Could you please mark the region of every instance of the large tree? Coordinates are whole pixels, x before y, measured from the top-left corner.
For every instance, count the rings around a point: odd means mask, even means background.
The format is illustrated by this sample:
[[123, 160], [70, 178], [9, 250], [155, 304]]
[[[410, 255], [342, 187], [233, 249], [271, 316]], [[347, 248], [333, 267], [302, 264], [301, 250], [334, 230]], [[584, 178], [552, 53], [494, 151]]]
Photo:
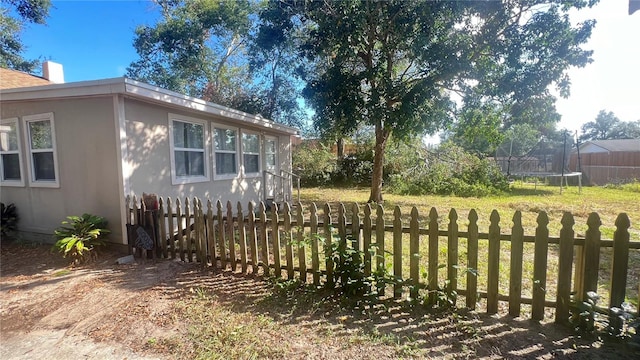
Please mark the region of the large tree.
[[[261, 6], [260, 2], [249, 0], [155, 0], [161, 10], [162, 17], [156, 24], [139, 26], [136, 30], [134, 45], [140, 57], [129, 66], [127, 76], [169, 89], [263, 116], [290, 125], [299, 126], [306, 115], [295, 95], [300, 93], [302, 86], [293, 76], [294, 69], [289, 51], [291, 47], [288, 42], [268, 42], [266, 38], [256, 37], [255, 31]], [[256, 42], [263, 46], [254, 46]]]
[[612, 111], [601, 110], [596, 117], [594, 121], [587, 122], [581, 126], [582, 134], [579, 139], [583, 141], [592, 140], [625, 139], [629, 139], [640, 138], [640, 120], [635, 122], [627, 122], [621, 121]]
[[444, 0], [332, 1], [272, 0], [269, 6], [280, 11], [280, 15], [264, 21], [264, 28], [273, 33], [279, 28], [283, 34], [291, 34], [293, 29], [304, 29], [305, 38], [301, 41], [300, 52], [315, 66], [306, 73], [307, 86], [305, 93], [317, 113], [316, 126], [348, 133], [362, 123], [375, 127], [375, 155], [370, 201], [381, 202], [384, 150], [391, 136], [402, 137], [424, 133], [434, 133], [453, 120], [456, 109], [452, 93], [463, 99], [463, 106], [497, 104], [509, 110], [513, 117], [500, 117], [501, 121], [517, 122], [522, 115], [533, 112], [532, 108], [551, 96], [548, 88], [555, 84], [563, 95], [568, 94], [569, 81], [565, 73], [570, 66], [583, 66], [589, 62], [591, 53], [580, 48], [589, 38], [594, 22], [590, 20], [572, 27], [567, 14], [569, 10], [593, 5], [596, 1], [580, 0], [460, 1]]
[[[26, 49], [20, 37], [20, 33], [26, 25], [30, 23], [39, 24], [44, 24], [48, 14], [51, 5], [49, 0], [3, 0], [0, 9], [0, 67], [8, 68], [28, 72], [34, 72], [36, 68], [41, 62], [38, 60], [29, 60], [24, 58], [23, 54]], [[18, 16], [12, 16], [10, 9], [13, 9]]]

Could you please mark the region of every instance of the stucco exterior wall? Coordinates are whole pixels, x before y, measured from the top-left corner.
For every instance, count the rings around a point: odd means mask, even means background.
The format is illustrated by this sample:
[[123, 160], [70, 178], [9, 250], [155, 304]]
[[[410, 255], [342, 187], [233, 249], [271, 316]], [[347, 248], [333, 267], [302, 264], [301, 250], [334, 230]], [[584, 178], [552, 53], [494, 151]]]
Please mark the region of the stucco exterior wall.
[[1, 108], [1, 119], [18, 117], [22, 158], [21, 169], [23, 178], [29, 177], [27, 144], [25, 144], [23, 116], [53, 112], [59, 176], [59, 188], [46, 188], [30, 186], [28, 181], [21, 187], [2, 186], [0, 198], [3, 203], [15, 203], [20, 219], [18, 227], [29, 238], [52, 241], [53, 231], [67, 215], [80, 215], [85, 212], [103, 216], [113, 225], [109, 227], [112, 232], [110, 237], [113, 241], [122, 242], [120, 222], [120, 203], [118, 195], [119, 180], [117, 170], [116, 139], [113, 96], [104, 97], [13, 102], [3, 102]]
[[[208, 115], [160, 106], [133, 99], [125, 98], [124, 110], [126, 123], [126, 153], [124, 157], [123, 175], [128, 181], [125, 187], [127, 193], [139, 196], [144, 192], [157, 194], [163, 197], [210, 199], [214, 202], [218, 200], [247, 203], [251, 201], [257, 202], [263, 200], [263, 184], [262, 175], [255, 177], [236, 176], [232, 179], [216, 179], [213, 174], [213, 166], [214, 158], [212, 124], [227, 126], [241, 130], [245, 129], [259, 133], [261, 141], [261, 161], [264, 165], [264, 148], [262, 144], [265, 135], [277, 137], [279, 149], [278, 160], [280, 169], [291, 170], [291, 160], [289, 135], [283, 135], [260, 128], [245, 125]], [[209, 180], [184, 184], [173, 184], [171, 173], [171, 151], [169, 137], [169, 119], [170, 113], [206, 122], [207, 146], [206, 168], [208, 173]], [[239, 160], [242, 166], [242, 155]]]

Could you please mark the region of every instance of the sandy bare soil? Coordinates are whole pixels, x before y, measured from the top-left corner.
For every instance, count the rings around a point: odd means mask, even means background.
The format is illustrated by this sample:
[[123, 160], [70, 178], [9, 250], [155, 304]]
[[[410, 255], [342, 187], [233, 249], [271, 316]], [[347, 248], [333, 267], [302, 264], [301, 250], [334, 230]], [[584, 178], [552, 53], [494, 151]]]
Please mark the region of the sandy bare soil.
[[[96, 263], [72, 269], [58, 254], [51, 254], [48, 246], [2, 245], [0, 263], [0, 359], [152, 359], [191, 358], [202, 354], [192, 335], [192, 327], [199, 324], [185, 315], [186, 300], [201, 296], [204, 291], [211, 304], [227, 311], [220, 322], [230, 317], [254, 331], [260, 332], [259, 343], [268, 350], [259, 357], [308, 359], [481, 358], [493, 359], [508, 358], [544, 359], [559, 358], [582, 359], [639, 359], [640, 354], [632, 348], [579, 340], [566, 331], [551, 324], [535, 324], [506, 317], [489, 317], [477, 314], [459, 321], [444, 317], [426, 320], [401, 310], [379, 313], [350, 313], [343, 310], [322, 309], [295, 311], [287, 300], [263, 303], [263, 299], [270, 296], [271, 289], [268, 283], [258, 277], [244, 276], [236, 273], [203, 271], [195, 264], [169, 260], [117, 266], [114, 261], [123, 254], [103, 252]], [[250, 357], [238, 352], [237, 358]], [[253, 319], [268, 319], [256, 324]], [[232, 346], [241, 347], [239, 343], [228, 343]]]

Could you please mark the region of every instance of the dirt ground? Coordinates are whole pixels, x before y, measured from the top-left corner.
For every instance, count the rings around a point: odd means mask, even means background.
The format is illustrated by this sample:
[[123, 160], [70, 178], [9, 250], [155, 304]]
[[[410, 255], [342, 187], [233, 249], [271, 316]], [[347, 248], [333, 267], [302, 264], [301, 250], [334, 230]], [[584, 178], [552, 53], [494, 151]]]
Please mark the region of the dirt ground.
[[[148, 261], [140, 264], [116, 265], [115, 260], [123, 254], [102, 252], [97, 262], [90, 265], [72, 268], [57, 254], [51, 254], [49, 246], [2, 244], [0, 263], [0, 359], [153, 359], [194, 358], [203, 355], [195, 350], [192, 327], [198, 323], [183, 317], [184, 300], [197, 297], [201, 290], [216, 297], [215, 305], [230, 310], [227, 314], [266, 319], [265, 328], [249, 328], [259, 333], [261, 345], [280, 350], [278, 357], [263, 353], [262, 357], [302, 359], [481, 358], [545, 359], [556, 358], [585, 359], [639, 359], [640, 353], [636, 348], [577, 339], [566, 331], [552, 324], [533, 324], [525, 320], [477, 315], [464, 322], [455, 322], [447, 318], [425, 321], [402, 311], [390, 312], [373, 316], [346, 313], [342, 311], [293, 311], [287, 301], [260, 305], [260, 300], [269, 295], [271, 288], [263, 279], [230, 272], [201, 271], [196, 264], [170, 260]], [[244, 358], [241, 351], [236, 358]]]

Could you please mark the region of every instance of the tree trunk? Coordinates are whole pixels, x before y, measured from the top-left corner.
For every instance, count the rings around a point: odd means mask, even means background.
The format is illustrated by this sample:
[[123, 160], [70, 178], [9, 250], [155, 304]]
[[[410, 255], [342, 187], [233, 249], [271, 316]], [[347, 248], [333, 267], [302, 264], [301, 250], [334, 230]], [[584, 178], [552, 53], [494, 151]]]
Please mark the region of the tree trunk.
[[336, 143], [337, 150], [337, 154], [338, 164], [344, 157], [344, 139], [343, 137], [339, 137]]
[[381, 124], [376, 124], [376, 139], [374, 159], [371, 188], [370, 197], [368, 201], [370, 203], [374, 202], [380, 204], [383, 202], [382, 194], [383, 176], [384, 154], [388, 134], [381, 128]]

